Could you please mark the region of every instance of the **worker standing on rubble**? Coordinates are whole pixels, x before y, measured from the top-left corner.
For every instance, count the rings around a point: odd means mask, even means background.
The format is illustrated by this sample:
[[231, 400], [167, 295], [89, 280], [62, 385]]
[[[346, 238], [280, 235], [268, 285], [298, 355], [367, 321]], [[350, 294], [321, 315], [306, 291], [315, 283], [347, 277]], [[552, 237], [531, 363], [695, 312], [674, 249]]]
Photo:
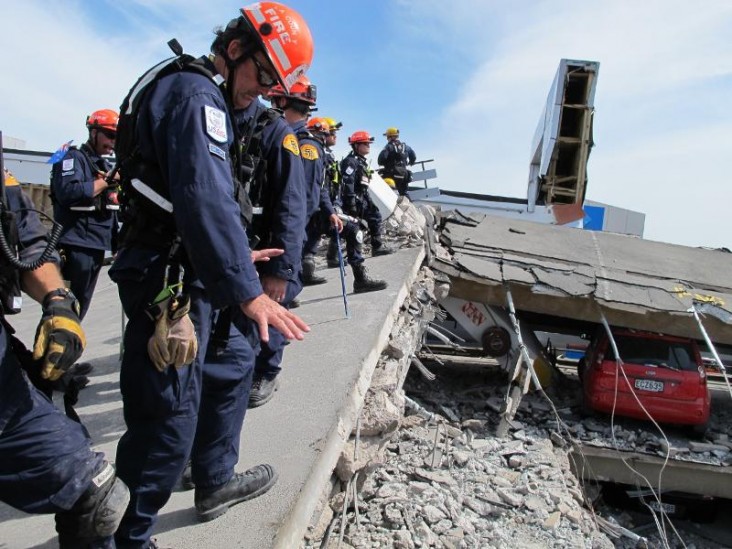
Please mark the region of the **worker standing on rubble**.
[[348, 262], [354, 274], [354, 293], [377, 291], [388, 287], [385, 281], [371, 278], [366, 271], [362, 254], [363, 233], [360, 226], [362, 222], [366, 223], [371, 233], [372, 255], [385, 255], [393, 252], [381, 243], [380, 232], [381, 215], [368, 197], [367, 187], [370, 170], [365, 158], [374, 139], [365, 131], [355, 131], [349, 139], [352, 150], [341, 162], [340, 169], [342, 180], [340, 199], [334, 204], [336, 211], [340, 210], [349, 218], [345, 224], [343, 232], [346, 242]]
[[51, 194], [55, 221], [64, 226], [59, 242], [63, 262], [60, 270], [65, 280], [69, 281], [70, 289], [77, 297], [81, 306], [80, 319], [84, 318], [88, 310], [102, 265], [106, 251], [115, 252], [118, 226], [117, 215], [118, 207], [116, 182], [107, 180], [110, 173], [110, 165], [104, 157], [114, 152], [118, 118], [117, 112], [107, 109], [94, 111], [86, 120], [88, 140], [78, 148], [71, 146], [61, 160], [53, 166], [51, 176]]
[[[57, 381], [81, 354], [85, 345], [85, 335], [80, 325], [79, 304], [72, 292], [65, 287], [58, 268], [59, 257], [52, 249], [46, 251], [47, 242], [45, 230], [29, 198], [22, 193], [16, 179], [3, 173], [2, 204], [2, 231], [7, 245], [0, 256], [0, 433], [0, 501], [28, 513], [55, 513], [60, 548], [105, 548], [120, 521], [129, 500], [129, 492], [101, 453], [92, 451], [91, 442], [83, 426], [67, 417], [30, 382], [27, 372], [49, 382]], [[21, 288], [43, 306], [32, 355], [12, 334], [6, 315], [17, 312]]]
[[230, 400], [232, 386], [241, 387], [237, 394], [244, 395], [246, 380], [242, 373], [204, 367], [215, 312], [229, 306], [244, 314], [231, 316], [242, 334], [248, 362], [253, 360], [258, 340], [268, 341], [270, 325], [288, 339], [302, 339], [306, 324], [263, 292], [245, 230], [255, 212], [244, 187], [232, 176], [232, 172], [244, 181], [251, 166], [244, 164], [229, 106], [244, 110], [278, 81], [288, 89], [312, 62], [313, 44], [309, 29], [297, 11], [276, 2], [261, 2], [242, 8], [240, 15], [218, 32], [213, 44], [213, 58], [184, 56], [176, 42], [172, 46], [178, 57], [147, 72], [125, 99], [117, 146], [122, 178], [124, 216], [120, 251], [110, 274], [118, 284], [121, 301], [128, 318], [120, 381], [127, 430], [118, 443], [117, 463], [121, 478], [131, 487], [131, 502], [115, 538], [119, 546], [148, 547], [159, 509], [166, 503], [193, 448], [194, 436], [202, 432], [221, 433], [223, 438], [209, 441], [210, 447], [197, 446], [194, 460], [195, 506], [199, 520], [208, 521], [226, 512], [230, 506], [266, 492], [277, 480], [273, 467], [263, 464], [239, 474], [219, 450], [238, 440], [229, 411], [220, 405]]
[[378, 156], [378, 165], [383, 166], [382, 177], [392, 179], [395, 183], [399, 195], [403, 196], [407, 194], [408, 185], [411, 181], [412, 177], [412, 173], [407, 166], [412, 166], [416, 160], [416, 155], [413, 149], [408, 145], [399, 140], [399, 129], [395, 127], [389, 127], [383, 135], [387, 137], [387, 143]]

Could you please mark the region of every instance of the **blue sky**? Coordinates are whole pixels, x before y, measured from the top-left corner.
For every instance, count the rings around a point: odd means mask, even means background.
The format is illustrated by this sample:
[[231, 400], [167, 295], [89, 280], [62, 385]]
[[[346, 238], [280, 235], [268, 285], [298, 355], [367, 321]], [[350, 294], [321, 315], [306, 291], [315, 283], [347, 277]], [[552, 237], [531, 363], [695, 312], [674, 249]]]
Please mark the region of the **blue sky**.
[[[341, 140], [359, 128], [374, 133], [380, 145], [385, 127], [397, 126], [420, 158], [434, 158], [441, 188], [470, 192], [525, 197], [531, 140], [559, 60], [563, 57], [601, 62], [596, 98], [595, 143], [589, 164], [587, 198], [647, 213], [645, 238], [681, 244], [732, 247], [731, 182], [732, 134], [732, 1], [709, 0], [699, 3], [677, 0], [552, 1], [432, 0], [400, 0], [357, 2], [338, 0], [293, 0], [287, 3], [301, 12], [313, 31], [317, 53], [309, 75], [319, 90], [319, 114], [340, 119], [345, 125]], [[6, 83], [0, 90], [0, 128], [5, 134], [26, 140], [29, 149], [51, 150], [69, 139], [84, 141], [84, 116], [98, 108], [116, 108], [141, 72], [169, 53], [166, 40], [176, 36], [190, 54], [207, 53], [213, 29], [235, 16], [242, 2], [185, 0], [67, 1], [24, 0], [4, 4], [1, 42]]]

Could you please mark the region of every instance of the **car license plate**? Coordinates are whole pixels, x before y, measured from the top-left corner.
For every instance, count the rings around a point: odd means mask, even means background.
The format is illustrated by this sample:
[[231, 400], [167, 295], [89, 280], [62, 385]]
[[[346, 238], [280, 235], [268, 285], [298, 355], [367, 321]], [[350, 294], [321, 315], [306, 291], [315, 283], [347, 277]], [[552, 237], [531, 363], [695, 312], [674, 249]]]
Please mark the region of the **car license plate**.
[[635, 388], [652, 392], [663, 392], [664, 388], [664, 383], [659, 381], [643, 379], [636, 379], [634, 383]]
[[672, 514], [676, 511], [676, 507], [674, 504], [662, 503], [660, 504], [656, 501], [651, 501], [646, 504], [654, 511], [659, 512], [663, 511], [668, 514]]

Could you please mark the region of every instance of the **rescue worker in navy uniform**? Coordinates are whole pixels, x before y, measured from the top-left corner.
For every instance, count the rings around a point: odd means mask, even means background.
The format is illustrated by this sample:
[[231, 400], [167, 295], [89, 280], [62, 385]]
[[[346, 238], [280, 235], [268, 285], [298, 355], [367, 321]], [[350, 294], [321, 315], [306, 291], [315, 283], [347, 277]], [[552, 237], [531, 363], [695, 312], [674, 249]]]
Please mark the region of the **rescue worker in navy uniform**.
[[315, 180], [318, 184], [315, 188], [316, 195], [319, 199], [318, 208], [311, 217], [306, 232], [307, 237], [303, 251], [303, 281], [304, 285], [325, 283], [328, 279], [315, 275], [315, 257], [317, 253], [322, 233], [325, 232], [334, 239], [333, 231], [342, 232], [343, 228], [343, 222], [336, 211], [331, 201], [329, 187], [326, 180], [326, 162], [328, 158], [325, 147], [330, 131], [330, 126], [324, 118], [312, 118], [308, 122], [306, 127], [308, 131], [300, 140], [303, 160], [307, 172], [309, 166], [313, 166], [312, 170], [316, 175]]
[[[108, 536], [113, 534], [129, 501], [129, 492], [101, 453], [92, 451], [90, 439], [82, 425], [67, 418], [45, 395], [32, 385], [20, 362], [33, 374], [46, 381], [57, 381], [83, 351], [85, 340], [78, 314], [78, 303], [72, 293], [65, 287], [58, 268], [58, 255], [53, 252], [49, 261], [34, 269], [23, 268], [21, 272], [4, 254], [0, 254], [2, 316], [0, 326], [0, 477], [0, 501], [28, 513], [55, 513], [60, 548], [113, 547]], [[18, 260], [27, 263], [41, 261], [47, 243], [44, 229], [29, 198], [22, 193], [16, 180], [9, 175], [3, 207], [3, 230], [8, 241], [11, 233], [5, 207], [15, 215], [18, 239]], [[6, 315], [15, 311], [11, 288], [18, 281], [27, 294], [42, 303], [42, 317], [37, 331], [33, 355], [14, 339]]]
[[[328, 192], [332, 205], [340, 200], [340, 186], [341, 180], [339, 163], [332, 149], [337, 144], [337, 133], [342, 127], [343, 123], [330, 117], [324, 118], [330, 129], [325, 139], [325, 180], [324, 187]], [[327, 264], [329, 268], [335, 268], [339, 267], [339, 261], [337, 251], [337, 241], [334, 235], [330, 234], [328, 249], [326, 255]]]
[[[302, 75], [288, 92], [281, 85], [271, 89], [268, 97], [273, 104], [283, 109], [284, 116], [268, 127], [263, 135], [262, 150], [268, 168], [263, 188], [267, 189], [273, 187], [267, 182], [288, 181], [291, 188], [296, 184], [302, 189], [302, 220], [297, 223], [291, 212], [296, 201], [289, 194], [275, 193], [272, 199], [265, 201], [281, 211], [290, 212], [288, 224], [277, 220], [281, 215], [276, 212], [274, 217], [263, 211], [261, 224], [255, 216], [254, 229], [260, 224], [264, 230], [259, 230], [268, 236], [268, 246], [281, 247], [290, 253], [301, 253], [302, 257], [301, 275], [292, 280], [288, 280], [282, 302], [287, 307], [291, 307], [292, 303], [314, 272], [314, 258], [304, 257], [303, 235], [306, 235], [306, 220], [312, 218], [319, 209], [320, 197], [320, 186], [323, 176], [322, 166], [310, 135], [306, 130], [306, 120], [311, 108], [315, 103], [315, 87]], [[278, 387], [285, 341], [276, 331], [270, 331], [270, 342], [262, 345], [256, 359], [254, 375], [249, 401], [249, 408], [258, 407], [270, 401]], [[295, 150], [302, 160], [298, 178], [282, 173], [279, 166], [291, 164]], [[263, 281], [268, 281], [268, 275], [274, 261], [260, 266], [260, 271]], [[237, 121], [242, 129], [242, 121], [237, 112]], [[306, 266], [311, 259], [313, 265]], [[268, 133], [272, 137], [265, 139]]]
[[315, 275], [315, 257], [324, 223], [323, 217], [327, 217], [327, 224], [342, 231], [343, 224], [336, 214], [327, 191], [322, 191], [325, 180], [325, 136], [329, 131], [329, 126], [320, 118], [308, 120], [311, 109], [315, 107], [317, 98], [316, 87], [305, 77], [301, 77], [288, 94], [280, 86], [272, 89], [269, 96], [273, 104], [283, 110], [284, 117], [298, 138], [308, 189], [307, 216], [308, 220], [302, 262], [302, 281], [304, 286], [325, 283], [327, 279]]
[[375, 246], [374, 241], [378, 242], [377, 252], [371, 252], [375, 255], [383, 255], [393, 252], [382, 245], [379, 236], [381, 218], [378, 211], [369, 199], [365, 186], [360, 183], [356, 184], [356, 178], [366, 173], [361, 166], [361, 161], [367, 170], [364, 156], [358, 156], [356, 149], [363, 154], [368, 154], [368, 145], [373, 139], [365, 132], [356, 132], [349, 140], [354, 148], [351, 154], [344, 158], [340, 165], [342, 180], [339, 190], [340, 194], [334, 202], [334, 209], [344, 221], [342, 235], [346, 242], [347, 260], [352, 269], [354, 276], [353, 288], [355, 293], [383, 290], [388, 286], [385, 281], [371, 278], [366, 270], [362, 253], [363, 234], [361, 223], [366, 224], [367, 219], [369, 229], [372, 233], [372, 246]]
[[118, 547], [148, 547], [159, 509], [166, 503], [191, 453], [195, 435], [209, 431], [222, 436], [198, 444], [194, 458], [195, 506], [199, 520], [208, 521], [226, 512], [230, 506], [266, 492], [276, 481], [275, 469], [265, 463], [238, 474], [219, 448], [230, 443], [232, 419], [222, 401], [229, 401], [233, 383], [240, 398], [246, 397], [246, 381], [239, 370], [223, 380], [214, 376], [227, 374], [224, 368], [208, 369], [203, 366], [216, 311], [230, 306], [243, 314], [231, 316], [244, 337], [237, 355], [253, 361], [258, 337], [267, 342], [269, 325], [288, 339], [301, 339], [308, 326], [263, 292], [241, 217], [246, 204], [231, 171], [237, 174], [239, 153], [229, 107], [243, 109], [278, 81], [288, 88], [311, 64], [313, 47], [309, 29], [297, 12], [277, 2], [260, 2], [247, 7], [218, 34], [227, 36], [213, 58], [204, 57], [153, 80], [141, 98], [135, 91], [145, 87], [148, 80], [140, 79], [122, 106], [134, 105], [139, 98], [139, 109], [133, 109], [132, 143], [125, 143], [126, 118], [121, 119], [117, 154], [122, 176], [124, 214], [120, 250], [110, 274], [118, 284], [121, 300], [129, 321], [125, 332], [120, 384], [127, 430], [118, 443], [117, 462], [120, 477], [130, 486], [131, 502], [115, 537]]
[[389, 178], [394, 180], [398, 192], [400, 196], [405, 196], [412, 176], [411, 171], [406, 167], [414, 165], [416, 159], [416, 155], [413, 149], [408, 145], [399, 140], [399, 129], [395, 127], [389, 127], [383, 135], [387, 137], [387, 143], [380, 153], [377, 160], [379, 165], [383, 166], [382, 175], [385, 178]]
[[379, 210], [372, 202], [367, 190], [372, 171], [365, 158], [370, 153], [370, 146], [374, 139], [368, 132], [360, 130], [353, 133], [348, 139], [352, 149], [346, 157], [342, 159], [340, 166], [342, 185], [341, 197], [344, 210], [346, 214], [364, 219], [367, 222], [371, 240], [372, 256], [388, 255], [394, 252], [382, 243], [381, 226], [382, 219]]
[[82, 320], [87, 313], [104, 259], [105, 251], [115, 251], [117, 232], [117, 211], [119, 207], [116, 198], [116, 185], [110, 185], [106, 180], [111, 167], [103, 156], [111, 154], [114, 149], [118, 119], [116, 111], [106, 109], [93, 112], [86, 120], [89, 138], [80, 148], [71, 147], [61, 161], [53, 166], [51, 178], [51, 193], [55, 220], [64, 227], [59, 242], [59, 248], [63, 250], [62, 274], [80, 303]]

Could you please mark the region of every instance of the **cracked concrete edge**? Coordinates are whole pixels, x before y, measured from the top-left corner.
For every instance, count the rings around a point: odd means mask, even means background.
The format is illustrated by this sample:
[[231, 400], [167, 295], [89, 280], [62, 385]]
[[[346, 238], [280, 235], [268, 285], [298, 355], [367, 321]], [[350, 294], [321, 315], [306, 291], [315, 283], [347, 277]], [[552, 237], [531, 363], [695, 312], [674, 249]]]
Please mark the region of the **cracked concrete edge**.
[[288, 516], [282, 523], [275, 537], [273, 545], [274, 549], [290, 549], [301, 545], [323, 491], [323, 486], [327, 483], [333, 472], [346, 442], [352, 431], [370, 385], [372, 376], [381, 355], [387, 343], [401, 306], [407, 298], [423, 264], [426, 250], [422, 247], [398, 293], [378, 335], [377, 342], [362, 362], [361, 372], [356, 383], [347, 396], [345, 406], [341, 411], [339, 420], [326, 437], [320, 454], [313, 466], [310, 475], [303, 486], [295, 503]]

